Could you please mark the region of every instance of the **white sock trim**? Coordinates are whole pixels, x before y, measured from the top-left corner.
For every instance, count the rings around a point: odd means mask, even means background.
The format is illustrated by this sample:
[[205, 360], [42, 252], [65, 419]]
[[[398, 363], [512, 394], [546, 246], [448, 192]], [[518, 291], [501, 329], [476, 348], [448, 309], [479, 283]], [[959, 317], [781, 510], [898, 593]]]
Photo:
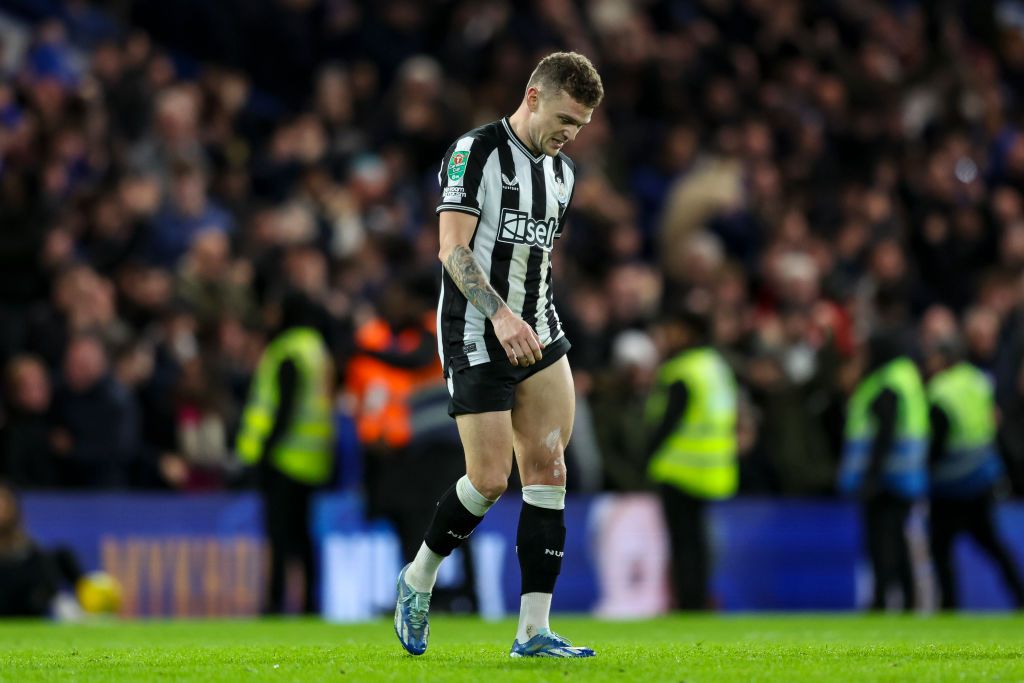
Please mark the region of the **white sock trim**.
[[456, 493], [459, 500], [470, 513], [478, 517], [483, 517], [487, 511], [497, 500], [490, 500], [485, 497], [475, 488], [467, 475], [465, 475], [456, 482]]
[[424, 541], [420, 547], [416, 556], [406, 572], [405, 580], [416, 592], [431, 592], [435, 583], [439, 567], [445, 558], [431, 550]]
[[529, 485], [522, 488], [522, 496], [525, 503], [538, 507], [555, 510], [563, 510], [565, 506], [566, 487], [553, 485]]

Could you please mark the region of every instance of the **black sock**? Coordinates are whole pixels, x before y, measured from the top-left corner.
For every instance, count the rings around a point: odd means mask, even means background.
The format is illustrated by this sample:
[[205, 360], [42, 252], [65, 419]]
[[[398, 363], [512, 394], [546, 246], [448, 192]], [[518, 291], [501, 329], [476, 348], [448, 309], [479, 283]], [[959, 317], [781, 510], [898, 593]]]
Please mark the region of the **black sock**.
[[433, 552], [446, 557], [450, 555], [454, 549], [463, 544], [483, 519], [469, 512], [458, 498], [455, 483], [439, 499], [433, 518], [424, 538], [425, 543]]
[[522, 576], [521, 594], [536, 592], [545, 593], [552, 593], [560, 571], [565, 542], [564, 510], [554, 510], [535, 506], [524, 502], [520, 516], [517, 534], [517, 553]]

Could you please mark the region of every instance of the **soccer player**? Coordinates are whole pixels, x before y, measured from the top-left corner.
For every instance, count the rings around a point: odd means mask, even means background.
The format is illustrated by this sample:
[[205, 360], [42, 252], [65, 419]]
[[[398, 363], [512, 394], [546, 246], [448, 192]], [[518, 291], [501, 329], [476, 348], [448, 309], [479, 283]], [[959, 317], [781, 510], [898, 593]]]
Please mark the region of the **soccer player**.
[[441, 497], [416, 558], [398, 574], [395, 631], [409, 653], [419, 656], [427, 649], [429, 600], [440, 562], [467, 539], [506, 488], [515, 452], [522, 483], [523, 504], [517, 534], [517, 551], [521, 572], [521, 613], [511, 657], [590, 657], [594, 650], [573, 645], [549, 629], [549, 609], [564, 550], [565, 450], [571, 431], [575, 407], [573, 380], [565, 354], [570, 349], [554, 305], [551, 278], [551, 250], [564, 225], [575, 182], [575, 166], [561, 150], [586, 126], [604, 94], [600, 77], [587, 57], [574, 53], [555, 53], [543, 58], [531, 75], [521, 104], [514, 114], [466, 133], [450, 147], [440, 169], [440, 259], [443, 264], [443, 284], [437, 316], [439, 350], [450, 395], [449, 412], [456, 420], [465, 453], [467, 473]]

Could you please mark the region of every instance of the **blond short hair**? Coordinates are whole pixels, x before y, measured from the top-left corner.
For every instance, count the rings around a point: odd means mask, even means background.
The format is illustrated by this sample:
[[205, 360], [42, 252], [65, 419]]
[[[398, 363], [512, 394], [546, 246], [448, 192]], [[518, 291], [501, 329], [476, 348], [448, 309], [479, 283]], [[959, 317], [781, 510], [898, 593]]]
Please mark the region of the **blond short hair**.
[[549, 91], [553, 94], [562, 91], [581, 104], [589, 108], [596, 108], [603, 98], [604, 92], [600, 76], [591, 61], [585, 56], [575, 52], [557, 52], [544, 57], [539, 63], [530, 77], [527, 87], [535, 87], [543, 91]]

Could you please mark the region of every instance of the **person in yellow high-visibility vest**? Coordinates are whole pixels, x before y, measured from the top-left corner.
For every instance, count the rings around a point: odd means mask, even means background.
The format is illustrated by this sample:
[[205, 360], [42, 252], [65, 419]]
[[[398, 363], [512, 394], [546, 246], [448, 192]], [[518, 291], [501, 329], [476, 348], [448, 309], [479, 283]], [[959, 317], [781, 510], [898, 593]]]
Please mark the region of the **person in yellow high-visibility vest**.
[[964, 358], [963, 343], [954, 333], [927, 346], [925, 360], [929, 378], [926, 389], [930, 406], [931, 440], [929, 452], [930, 480], [930, 546], [939, 592], [939, 606], [946, 611], [959, 607], [958, 584], [953, 557], [954, 542], [962, 534], [969, 535], [977, 547], [986, 553], [1001, 573], [1016, 609], [1024, 608], [1024, 582], [1008, 548], [998, 536], [995, 517], [995, 488], [1004, 475], [1004, 467], [997, 451], [996, 436], [996, 411], [993, 386], [984, 373]]
[[840, 492], [860, 500], [863, 512], [864, 536], [874, 578], [871, 609], [885, 610], [891, 589], [898, 589], [903, 610], [911, 611], [917, 603], [912, 560], [905, 527], [914, 504], [925, 495], [927, 487], [927, 446], [929, 430], [927, 397], [918, 368], [908, 354], [909, 345], [905, 329], [897, 325], [887, 325], [873, 332], [859, 353], [863, 367], [859, 383], [848, 401], [843, 452], [837, 483]]
[[732, 371], [719, 353], [710, 345], [710, 316], [691, 307], [662, 316], [654, 328], [655, 338], [666, 359], [659, 368], [655, 386], [648, 401], [646, 415], [651, 434], [648, 476], [659, 485], [670, 542], [672, 582], [678, 609], [700, 610], [708, 608], [709, 556], [705, 518], [707, 502], [731, 497], [736, 491], [738, 480], [736, 423], [738, 407], [736, 383]]
[[304, 580], [304, 613], [315, 612], [316, 578], [310, 526], [310, 503], [315, 487], [325, 484], [333, 472], [333, 438], [331, 418], [332, 365], [329, 353], [319, 328], [324, 314], [307, 296], [293, 291], [281, 301], [279, 330], [265, 350], [252, 381], [236, 444], [236, 451], [243, 463], [258, 464], [266, 531], [271, 547], [271, 570], [264, 612], [273, 614], [284, 611], [285, 580], [289, 560], [297, 560], [302, 564]]

